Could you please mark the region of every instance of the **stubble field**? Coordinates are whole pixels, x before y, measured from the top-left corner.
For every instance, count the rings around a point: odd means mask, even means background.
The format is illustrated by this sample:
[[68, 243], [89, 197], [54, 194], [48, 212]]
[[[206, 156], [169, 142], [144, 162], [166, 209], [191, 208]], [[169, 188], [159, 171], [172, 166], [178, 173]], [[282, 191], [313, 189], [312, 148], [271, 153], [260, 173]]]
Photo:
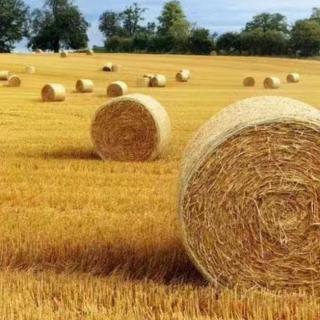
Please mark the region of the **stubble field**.
[[[21, 88], [0, 87], [0, 319], [135, 319], [316, 319], [320, 319], [320, 299], [314, 295], [301, 292], [293, 294], [262, 292], [255, 288], [248, 292], [219, 290], [205, 283], [189, 261], [181, 244], [177, 210], [177, 198], [180, 161], [186, 144], [199, 127], [214, 114], [234, 101], [251, 96], [268, 95], [282, 95], [302, 100], [316, 106], [320, 106], [320, 64], [314, 61], [256, 58], [243, 58], [148, 55], [72, 55], [63, 60], [58, 55], [0, 55], [0, 70], [9, 70], [21, 76], [23, 82]], [[89, 133], [91, 119], [97, 108], [107, 101], [106, 84], [116, 80], [123, 80], [128, 83], [131, 93], [139, 92], [151, 95], [160, 101], [167, 110], [172, 121], [173, 135], [170, 151], [157, 161], [144, 163], [103, 162], [95, 155]], [[45, 103], [40, 100], [41, 87], [48, 82], [59, 82], [66, 86], [68, 94], [65, 102]], [[263, 77], [276, 74], [284, 80], [287, 73], [294, 71], [301, 73], [302, 83], [295, 85], [283, 84], [280, 90], [267, 91], [262, 88]], [[168, 86], [164, 88], [136, 88], [136, 79], [145, 73], [162, 73], [168, 76]], [[74, 92], [75, 81], [81, 78], [93, 79], [96, 91], [91, 94], [79, 94]], [[192, 80], [185, 84], [174, 82], [175, 73], [184, 67], [192, 71]], [[122, 64], [122, 71], [115, 73], [105, 73], [99, 70], [106, 61]], [[248, 74], [258, 78], [258, 87], [251, 89], [242, 87], [242, 78]], [[25, 65], [34, 65], [38, 71], [33, 75], [23, 74]]]

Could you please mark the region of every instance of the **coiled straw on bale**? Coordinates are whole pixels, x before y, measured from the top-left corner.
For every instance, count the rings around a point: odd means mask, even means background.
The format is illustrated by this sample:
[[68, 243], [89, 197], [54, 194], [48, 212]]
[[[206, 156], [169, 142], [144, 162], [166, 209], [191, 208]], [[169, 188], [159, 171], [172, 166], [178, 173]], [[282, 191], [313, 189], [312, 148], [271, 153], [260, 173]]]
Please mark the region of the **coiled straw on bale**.
[[243, 81], [243, 85], [246, 87], [254, 87], [256, 83], [255, 78], [250, 76], [248, 77], [246, 77]]
[[50, 84], [48, 84], [44, 86], [41, 93], [42, 95], [42, 100], [45, 101], [53, 102], [54, 101], [64, 101], [66, 97], [66, 91], [63, 85], [54, 83]]
[[264, 85], [265, 89], [278, 89], [280, 87], [281, 83], [280, 79], [276, 77], [269, 77], [264, 80]]
[[207, 123], [197, 134], [187, 148], [184, 158], [181, 176], [180, 203], [180, 214], [183, 230], [185, 245], [192, 259], [200, 270], [209, 281], [225, 286], [232, 287], [237, 285], [247, 287], [261, 286], [276, 289], [295, 289], [303, 287], [320, 288], [320, 248], [319, 244], [320, 218], [320, 112], [314, 108], [301, 102], [287, 98], [277, 97], [259, 97], [241, 101], [231, 106]]
[[106, 63], [103, 67], [102, 70], [106, 72], [111, 72], [112, 70], [112, 66], [114, 65], [110, 62]]
[[120, 161], [144, 161], [153, 160], [159, 157], [162, 153], [166, 151], [170, 141], [171, 135], [171, 127], [170, 120], [166, 111], [158, 101], [151, 97], [140, 94], [133, 94], [122, 97], [113, 99], [97, 111], [94, 117], [91, 128], [91, 134], [93, 143], [98, 153], [102, 159]]
[[93, 92], [94, 88], [94, 84], [92, 80], [86, 79], [81, 79], [76, 82], [76, 91], [80, 93], [89, 93]]
[[191, 75], [191, 74], [190, 70], [184, 69], [182, 70], [180, 70], [176, 75], [176, 80], [179, 82], [186, 82], [190, 79]]
[[25, 73], [30, 74], [34, 74], [36, 71], [35, 67], [30, 65], [29, 65], [25, 67]]
[[128, 93], [128, 87], [126, 83], [122, 81], [117, 81], [110, 84], [107, 89], [107, 96], [110, 97], [117, 97], [122, 96]]
[[6, 81], [8, 80], [10, 76], [10, 72], [8, 71], [0, 71], [0, 80], [2, 81]]
[[150, 86], [153, 87], [165, 87], [166, 85], [166, 81], [167, 83], [166, 77], [163, 75], [155, 75], [150, 81]]
[[11, 75], [8, 80], [8, 86], [11, 87], [20, 87], [21, 85], [21, 80], [18, 76], [14, 75]]
[[290, 83], [296, 83], [300, 82], [300, 75], [297, 73], [290, 73], [292, 74], [288, 74], [287, 78], [287, 82]]

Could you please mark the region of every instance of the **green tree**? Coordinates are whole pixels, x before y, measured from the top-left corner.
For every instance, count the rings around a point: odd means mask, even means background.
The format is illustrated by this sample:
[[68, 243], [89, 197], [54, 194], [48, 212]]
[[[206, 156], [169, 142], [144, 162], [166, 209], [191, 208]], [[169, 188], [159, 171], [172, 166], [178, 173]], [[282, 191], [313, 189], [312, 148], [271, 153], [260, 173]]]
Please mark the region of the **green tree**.
[[134, 3], [134, 4], [130, 6], [121, 14], [123, 22], [123, 27], [129, 37], [131, 37], [135, 35], [141, 28], [140, 24], [144, 19], [143, 15], [146, 10], [145, 8], [141, 8], [137, 3]]
[[185, 32], [187, 32], [187, 30], [190, 27], [185, 15], [182, 7], [180, 2], [176, 0], [173, 0], [166, 3], [165, 4], [161, 13], [161, 14], [158, 19], [159, 21], [159, 26], [158, 30], [160, 34], [164, 35], [168, 33], [173, 31], [177, 25], [182, 26], [186, 29]]
[[320, 21], [320, 8], [316, 7], [312, 9], [312, 13], [310, 19], [312, 20], [316, 20]]
[[121, 14], [113, 11], [106, 11], [100, 16], [99, 21], [99, 30], [103, 33], [106, 38], [109, 38], [115, 36], [123, 36], [125, 32], [124, 31], [122, 25], [122, 19]]
[[239, 33], [235, 32], [229, 32], [222, 34], [217, 40], [217, 45], [216, 43], [217, 48], [219, 51], [223, 50], [224, 52], [231, 53], [240, 53], [241, 49], [241, 38]]
[[14, 47], [14, 43], [21, 40], [25, 36], [27, 36], [28, 9], [22, 0], [0, 0], [0, 52], [10, 52]]
[[58, 52], [61, 48], [70, 49], [68, 48], [77, 49], [87, 47], [88, 43], [87, 28], [88, 30], [89, 25], [77, 6], [73, 4], [72, 0], [47, 0], [42, 10], [38, 9], [33, 12], [32, 17], [31, 32], [28, 46], [34, 49], [39, 48], [46, 50], [52, 50]]
[[191, 53], [198, 54], [210, 54], [214, 48], [214, 43], [213, 39], [210, 35], [210, 31], [204, 28], [197, 28], [192, 30], [189, 40], [189, 48], [191, 52]]
[[256, 29], [260, 29], [264, 32], [272, 30], [275, 31], [286, 33], [288, 33], [288, 25], [286, 17], [278, 13], [271, 14], [269, 13], [263, 13], [258, 15], [254, 16], [252, 20], [246, 24], [245, 31], [247, 32], [252, 31]]
[[309, 20], [300, 20], [295, 23], [292, 29], [291, 34], [291, 41], [292, 49], [298, 53], [303, 56], [310, 56], [319, 54], [320, 46], [320, 25], [317, 21]]

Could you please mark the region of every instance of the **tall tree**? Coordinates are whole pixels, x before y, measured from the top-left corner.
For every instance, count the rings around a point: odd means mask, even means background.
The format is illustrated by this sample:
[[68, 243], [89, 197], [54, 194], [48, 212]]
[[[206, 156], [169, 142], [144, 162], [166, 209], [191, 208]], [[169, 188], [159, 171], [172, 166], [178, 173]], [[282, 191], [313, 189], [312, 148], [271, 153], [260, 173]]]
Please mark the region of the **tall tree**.
[[38, 48], [46, 50], [52, 50], [58, 52], [61, 48], [70, 49], [68, 48], [77, 49], [87, 47], [88, 43], [87, 28], [88, 30], [89, 25], [77, 6], [73, 4], [72, 0], [47, 0], [42, 10], [38, 9], [33, 12], [32, 17], [31, 32], [28, 46], [34, 48], [32, 49]]
[[264, 32], [272, 30], [273, 31], [277, 31], [285, 33], [288, 33], [288, 25], [286, 17], [278, 13], [273, 14], [267, 13], [263, 13], [258, 15], [254, 16], [252, 20], [246, 24], [245, 31], [248, 32], [256, 29], [260, 29]]
[[309, 20], [299, 20], [294, 25], [291, 32], [291, 36], [292, 48], [303, 56], [319, 55], [320, 45], [320, 25], [317, 21]]
[[164, 35], [171, 31], [174, 26], [179, 25], [184, 25], [186, 29], [190, 27], [188, 22], [184, 13], [180, 2], [176, 0], [173, 0], [166, 3], [165, 4], [161, 13], [160, 17], [158, 18], [159, 22], [159, 33]]
[[21, 40], [25, 36], [27, 35], [28, 9], [28, 8], [22, 0], [0, 0], [0, 52], [10, 52], [14, 47], [14, 43]]
[[126, 31], [128, 36], [131, 37], [135, 35], [139, 30], [141, 26], [140, 25], [140, 21], [141, 23], [144, 19], [143, 15], [146, 10], [145, 8], [141, 8], [137, 3], [134, 3], [134, 4], [130, 6], [122, 13], [123, 25], [124, 30]]
[[221, 51], [221, 50], [227, 53], [231, 53], [238, 52], [238, 54], [241, 50], [241, 38], [239, 33], [235, 32], [227, 32], [221, 35], [220, 35], [217, 41], [217, 49]]
[[213, 37], [210, 36], [210, 31], [204, 28], [196, 28], [194, 29], [193, 29], [189, 38], [189, 48], [191, 52], [191, 53], [198, 54], [210, 54], [214, 48], [214, 41]]
[[99, 30], [103, 33], [106, 38], [109, 38], [115, 36], [122, 36], [124, 35], [124, 31], [122, 25], [122, 20], [121, 13], [119, 13], [112, 11], [107, 11], [103, 12], [99, 19]]

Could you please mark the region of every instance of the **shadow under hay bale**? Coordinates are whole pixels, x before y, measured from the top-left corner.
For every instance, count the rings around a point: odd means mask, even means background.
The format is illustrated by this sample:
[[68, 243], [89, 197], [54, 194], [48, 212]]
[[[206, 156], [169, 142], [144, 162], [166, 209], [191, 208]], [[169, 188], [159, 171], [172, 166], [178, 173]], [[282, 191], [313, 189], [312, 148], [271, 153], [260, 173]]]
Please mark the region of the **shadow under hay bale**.
[[91, 129], [91, 137], [96, 150], [102, 159], [120, 161], [150, 161], [157, 158], [166, 151], [169, 145], [171, 137], [171, 125], [169, 117], [166, 111], [158, 101], [151, 97], [140, 94], [133, 94], [111, 100], [105, 105], [98, 109], [92, 122]]
[[292, 99], [280, 97], [259, 97], [241, 101], [227, 108], [201, 128], [186, 149], [182, 166], [180, 192], [180, 216], [185, 246], [192, 260], [205, 277], [210, 281], [227, 287], [242, 286], [247, 288], [260, 286], [272, 289], [287, 289], [320, 288], [320, 248], [318, 241], [320, 226], [320, 139], [320, 112], [311, 106]]

